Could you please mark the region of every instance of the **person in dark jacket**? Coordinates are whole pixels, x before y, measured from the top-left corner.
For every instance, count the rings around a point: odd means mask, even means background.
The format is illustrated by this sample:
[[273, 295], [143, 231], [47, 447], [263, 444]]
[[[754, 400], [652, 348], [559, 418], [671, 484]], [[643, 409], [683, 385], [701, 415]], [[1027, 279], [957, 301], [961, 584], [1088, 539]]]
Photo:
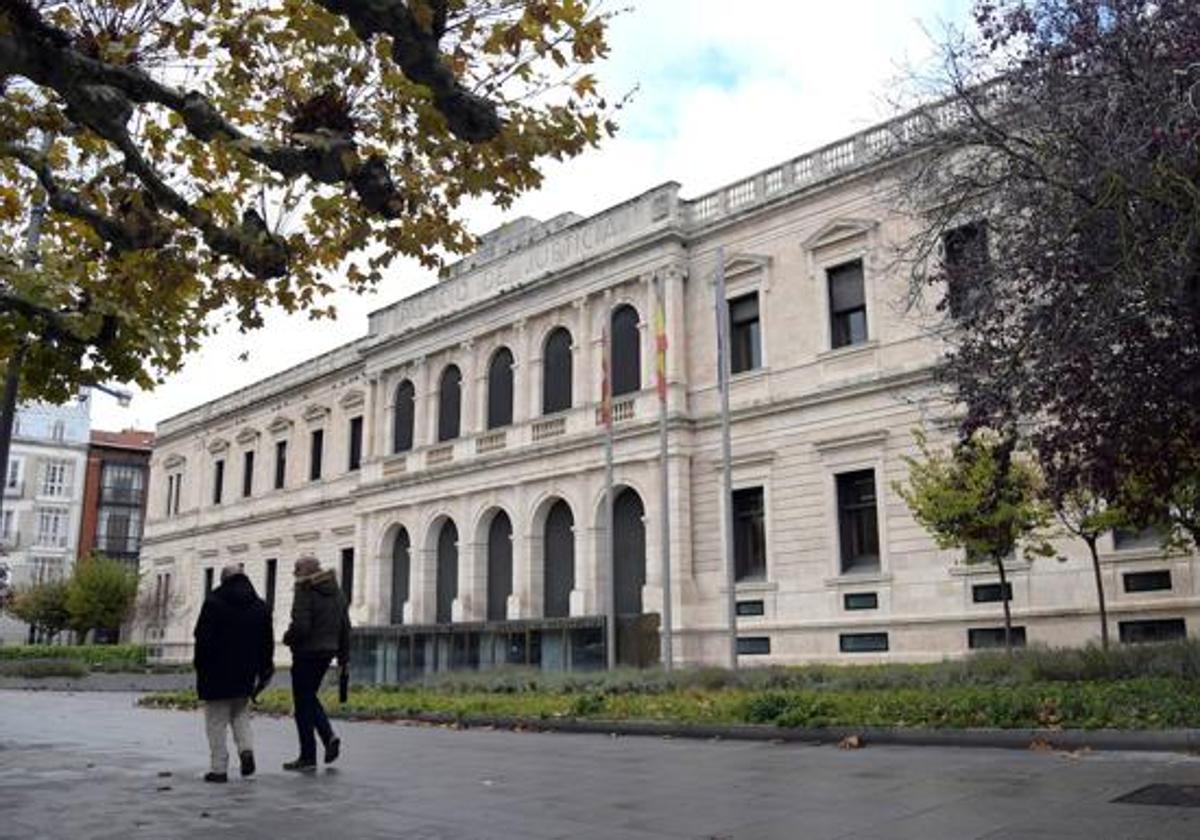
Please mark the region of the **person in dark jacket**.
[[335, 655], [342, 672], [349, 667], [349, 629], [348, 606], [333, 570], [322, 570], [316, 558], [303, 558], [294, 565], [295, 585], [291, 619], [283, 640], [293, 653], [291, 674], [294, 713], [300, 744], [299, 758], [283, 765], [285, 770], [308, 771], [316, 768], [316, 734], [324, 745], [324, 761], [331, 764], [340, 754], [340, 739], [335, 735], [317, 693]]
[[199, 698], [205, 702], [206, 727], [211, 756], [211, 769], [204, 777], [207, 782], [227, 782], [228, 754], [226, 744], [226, 729], [231, 728], [239, 756], [242, 776], [253, 775], [255, 768], [249, 710], [250, 699], [269, 681], [273, 673], [274, 640], [270, 612], [238, 564], [222, 568], [219, 586], [206, 597], [194, 631], [194, 660]]

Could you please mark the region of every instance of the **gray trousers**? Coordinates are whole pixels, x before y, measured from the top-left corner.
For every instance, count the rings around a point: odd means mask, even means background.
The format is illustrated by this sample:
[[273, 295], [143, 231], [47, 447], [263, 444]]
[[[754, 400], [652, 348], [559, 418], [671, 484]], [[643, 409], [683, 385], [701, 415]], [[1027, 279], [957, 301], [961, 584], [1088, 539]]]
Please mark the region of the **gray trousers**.
[[205, 722], [211, 757], [211, 772], [227, 773], [228, 758], [226, 728], [232, 728], [234, 742], [239, 753], [252, 750], [253, 744], [250, 725], [249, 698], [235, 698], [205, 701]]

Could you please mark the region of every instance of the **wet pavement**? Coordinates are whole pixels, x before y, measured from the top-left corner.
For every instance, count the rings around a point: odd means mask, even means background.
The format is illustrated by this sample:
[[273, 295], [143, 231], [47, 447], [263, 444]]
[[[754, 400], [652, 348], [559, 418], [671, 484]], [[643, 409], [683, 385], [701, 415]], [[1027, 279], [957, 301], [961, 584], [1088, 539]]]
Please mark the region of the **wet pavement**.
[[977, 749], [881, 747], [839, 751], [836, 747], [456, 730], [377, 723], [335, 723], [345, 744], [339, 764], [304, 777], [282, 772], [278, 765], [296, 754], [291, 721], [259, 717], [254, 722], [260, 772], [248, 781], [231, 774], [229, 785], [204, 784], [207, 754], [201, 714], [138, 709], [131, 694], [0, 691], [0, 838], [106, 839], [299, 838], [439, 840], [485, 838], [644, 840], [651, 838], [854, 840], [969, 838], [999, 840], [1196, 840], [1200, 837], [1200, 807], [1112, 802], [1151, 784], [1167, 785], [1171, 802], [1200, 802], [1200, 757], [1141, 753], [1064, 753]]

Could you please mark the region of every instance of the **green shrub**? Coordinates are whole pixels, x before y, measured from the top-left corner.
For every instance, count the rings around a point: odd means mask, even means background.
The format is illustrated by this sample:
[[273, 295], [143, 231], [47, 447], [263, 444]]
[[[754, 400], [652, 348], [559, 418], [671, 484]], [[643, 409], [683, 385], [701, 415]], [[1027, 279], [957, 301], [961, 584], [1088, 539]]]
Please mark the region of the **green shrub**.
[[83, 663], [91, 668], [107, 670], [116, 669], [143, 670], [147, 665], [147, 650], [144, 645], [22, 645], [0, 646], [0, 661], [11, 660], [50, 659], [72, 659]]
[[88, 668], [81, 662], [62, 658], [36, 659], [22, 659], [0, 660], [0, 676], [10, 677], [33, 678], [62, 677], [79, 678], [88, 675]]

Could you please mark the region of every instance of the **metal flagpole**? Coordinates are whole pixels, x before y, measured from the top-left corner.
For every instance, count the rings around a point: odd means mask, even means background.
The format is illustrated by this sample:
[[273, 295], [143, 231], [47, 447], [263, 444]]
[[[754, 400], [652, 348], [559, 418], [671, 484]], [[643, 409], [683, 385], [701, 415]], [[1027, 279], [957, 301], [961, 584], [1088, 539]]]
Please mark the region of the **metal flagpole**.
[[662, 619], [662, 657], [665, 670], [670, 671], [673, 665], [673, 641], [670, 542], [669, 473], [668, 460], [667, 388], [666, 361], [667, 341], [663, 282], [660, 273], [655, 273], [653, 277], [655, 301], [656, 384], [659, 403], [660, 481], [660, 530], [662, 588], [663, 596]]
[[613, 492], [614, 474], [613, 462], [614, 458], [613, 407], [611, 384], [612, 372], [611, 362], [610, 331], [607, 323], [602, 330], [602, 362], [603, 368], [602, 391], [602, 415], [605, 431], [605, 546], [609, 583], [607, 593], [606, 649], [608, 670], [615, 669], [617, 662], [617, 626], [614, 536]]
[[734, 550], [732, 496], [731, 447], [729, 397], [730, 362], [728, 349], [728, 303], [726, 299], [724, 247], [718, 247], [717, 252], [717, 264], [714, 283], [717, 338], [717, 360], [721, 421], [723, 478], [724, 544], [727, 596], [730, 666], [733, 670], [738, 668]]

